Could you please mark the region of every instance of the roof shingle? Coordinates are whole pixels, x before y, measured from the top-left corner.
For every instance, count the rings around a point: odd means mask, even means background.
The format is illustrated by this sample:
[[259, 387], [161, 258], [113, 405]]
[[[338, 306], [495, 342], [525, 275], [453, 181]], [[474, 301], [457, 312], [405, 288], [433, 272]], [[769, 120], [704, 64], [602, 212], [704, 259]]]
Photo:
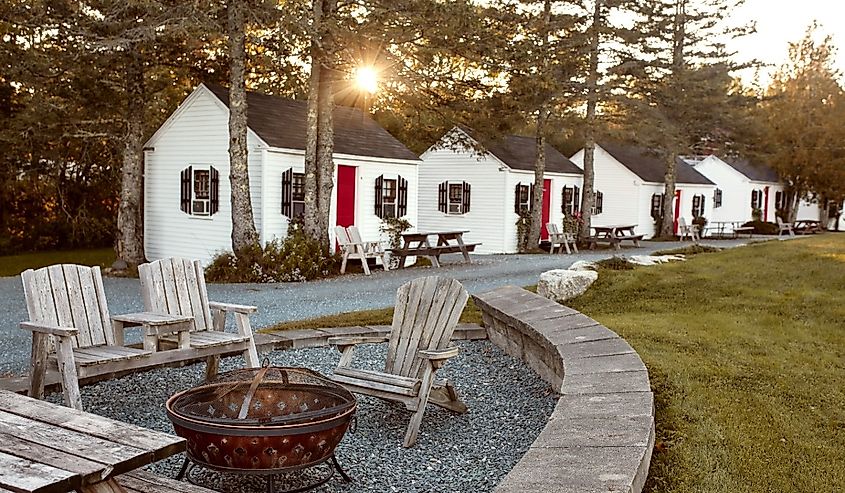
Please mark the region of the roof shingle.
[[776, 183], [780, 181], [777, 173], [771, 168], [765, 165], [752, 162], [743, 158], [722, 158], [723, 161], [751, 180], [765, 182], [772, 182]]
[[[289, 99], [252, 92], [247, 92], [248, 116], [248, 127], [261, 137], [270, 146], [278, 148], [304, 150], [306, 145], [307, 102]], [[419, 161], [418, 156], [396, 139], [377, 123], [358, 109], [348, 107], [336, 106], [333, 112], [334, 146], [334, 153], [393, 159]], [[228, 107], [229, 101], [229, 92], [228, 88], [213, 84], [206, 84], [207, 88], [222, 102]]]
[[[597, 144], [606, 151], [619, 162], [630, 170], [644, 181], [654, 183], [663, 183], [664, 179], [666, 166], [663, 160], [656, 154], [643, 147], [613, 143], [601, 143]], [[678, 157], [676, 161], [676, 183], [691, 184], [713, 185], [715, 184], [684, 161]]]

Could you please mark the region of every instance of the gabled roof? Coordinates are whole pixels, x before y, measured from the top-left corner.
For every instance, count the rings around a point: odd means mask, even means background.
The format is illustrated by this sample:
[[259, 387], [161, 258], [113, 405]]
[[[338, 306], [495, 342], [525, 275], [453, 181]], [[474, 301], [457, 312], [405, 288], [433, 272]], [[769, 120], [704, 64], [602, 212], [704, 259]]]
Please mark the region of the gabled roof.
[[778, 183], [780, 180], [778, 174], [771, 168], [765, 165], [751, 162], [744, 158], [720, 158], [726, 163], [749, 179], [754, 181]]
[[[247, 91], [247, 110], [248, 127], [269, 145], [276, 148], [306, 150], [306, 138], [307, 102], [294, 100]], [[358, 109], [348, 107], [336, 106], [333, 112], [334, 142], [334, 152], [340, 154], [418, 161], [418, 156], [396, 139], [377, 123]], [[229, 89], [213, 84], [206, 84], [207, 88], [223, 103], [228, 107], [229, 103]]]
[[[483, 140], [473, 131], [467, 127], [461, 125], [457, 127], [478, 142], [489, 152], [512, 169], [534, 171], [537, 154], [535, 137], [508, 135], [492, 140]], [[547, 142], [545, 147], [546, 171], [567, 174], [584, 174], [581, 169]]]
[[[643, 147], [613, 143], [599, 143], [598, 145], [620, 163], [646, 182], [657, 183], [663, 183], [664, 179], [666, 166], [664, 161], [654, 153]], [[692, 167], [679, 157], [676, 161], [676, 183], [688, 184], [715, 185], [714, 183]]]

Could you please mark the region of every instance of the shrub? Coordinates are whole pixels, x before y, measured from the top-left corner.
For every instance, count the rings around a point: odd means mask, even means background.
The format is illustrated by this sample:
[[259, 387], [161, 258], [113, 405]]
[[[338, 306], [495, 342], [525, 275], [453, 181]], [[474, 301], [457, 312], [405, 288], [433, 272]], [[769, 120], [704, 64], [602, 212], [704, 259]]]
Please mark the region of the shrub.
[[768, 235], [778, 235], [778, 228], [777, 224], [770, 222], [766, 222], [758, 220], [750, 221], [743, 224], [743, 227], [752, 226], [754, 229], [753, 233], [757, 234]]
[[699, 232], [704, 232], [705, 227], [708, 222], [708, 220], [703, 216], [698, 216], [694, 218], [693, 218], [692, 222], [693, 224], [698, 226], [699, 228]]
[[517, 230], [517, 252], [524, 253], [528, 251], [528, 238], [530, 230], [531, 220], [531, 212], [520, 210], [518, 218], [516, 222]]
[[762, 221], [762, 216], [763, 214], [761, 209], [759, 208], [754, 208], [752, 211], [752, 222], [757, 222]]
[[281, 282], [298, 282], [325, 277], [337, 271], [338, 259], [336, 255], [329, 254], [321, 243], [307, 235], [301, 226], [291, 222], [288, 235], [283, 242], [275, 241], [268, 243], [263, 249], [259, 246], [248, 248], [237, 253], [227, 252], [216, 255], [205, 272], [208, 280], [214, 282], [249, 282], [258, 283]]
[[623, 257], [613, 256], [613, 257], [595, 262], [598, 267], [602, 269], [613, 270], [630, 270], [634, 269], [635, 265]]
[[[406, 219], [394, 217], [384, 218], [380, 227], [380, 232], [388, 234], [390, 248], [397, 249], [401, 247], [402, 233], [403, 233], [414, 226]], [[392, 255], [390, 255], [390, 268], [395, 269], [399, 267], [399, 258]]]
[[705, 245], [690, 245], [685, 247], [665, 250], [656, 251], [653, 255], [692, 255], [704, 253], [711, 253], [721, 251], [721, 248]]

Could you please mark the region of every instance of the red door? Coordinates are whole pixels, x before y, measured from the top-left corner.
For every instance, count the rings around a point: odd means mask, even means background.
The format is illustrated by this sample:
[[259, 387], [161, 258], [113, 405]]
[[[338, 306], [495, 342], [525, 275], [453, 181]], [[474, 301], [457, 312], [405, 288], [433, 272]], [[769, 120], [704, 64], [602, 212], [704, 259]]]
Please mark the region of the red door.
[[338, 165], [337, 204], [337, 210], [336, 225], [347, 227], [355, 224], [355, 209], [356, 175], [356, 168], [351, 166]]
[[681, 190], [676, 190], [675, 193], [674, 216], [673, 219], [673, 233], [677, 235], [678, 231], [679, 218], [681, 211]]
[[541, 220], [541, 240], [548, 240], [548, 233], [545, 225], [549, 222], [550, 216], [551, 190], [551, 186], [552, 180], [545, 178], [543, 186], [543, 192]]

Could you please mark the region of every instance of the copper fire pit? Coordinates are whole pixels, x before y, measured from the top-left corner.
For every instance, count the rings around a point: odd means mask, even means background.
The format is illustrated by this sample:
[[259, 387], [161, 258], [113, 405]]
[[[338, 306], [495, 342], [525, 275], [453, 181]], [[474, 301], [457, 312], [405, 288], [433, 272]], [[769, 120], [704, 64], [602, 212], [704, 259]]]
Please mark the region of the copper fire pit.
[[[269, 367], [266, 362], [263, 368], [237, 370], [220, 375], [215, 381], [173, 395], [166, 403], [166, 412], [177, 434], [187, 440], [187, 458], [196, 465], [228, 473], [273, 475], [315, 466], [331, 459], [335, 467], [347, 481], [334, 456], [334, 450], [345, 434], [356, 411], [356, 399], [351, 392], [314, 371], [302, 368]], [[273, 491], [273, 480], [269, 477], [268, 490]], [[328, 481], [334, 469], [328, 477], [312, 486]], [[182, 475], [187, 471], [187, 460]]]

